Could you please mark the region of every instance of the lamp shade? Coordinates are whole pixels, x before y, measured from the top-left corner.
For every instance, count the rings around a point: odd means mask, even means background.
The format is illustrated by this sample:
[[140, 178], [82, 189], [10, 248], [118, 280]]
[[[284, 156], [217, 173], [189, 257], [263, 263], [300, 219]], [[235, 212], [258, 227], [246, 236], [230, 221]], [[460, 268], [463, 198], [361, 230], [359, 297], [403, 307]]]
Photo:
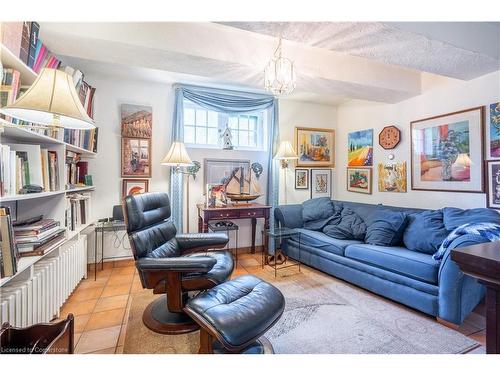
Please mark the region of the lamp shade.
[[176, 141], [172, 144], [170, 149], [167, 154], [164, 158], [161, 163], [162, 165], [182, 167], [187, 166], [191, 166], [193, 163], [190, 158], [186, 150], [185, 146], [183, 142]]
[[285, 160], [298, 159], [298, 156], [294, 150], [290, 142], [288, 141], [282, 141], [279, 146], [278, 150], [274, 158], [274, 159], [279, 160]]
[[26, 121], [44, 125], [49, 125], [73, 129], [91, 129], [95, 128], [94, 121], [88, 115], [82, 105], [74, 85], [73, 78], [65, 72], [56, 69], [44, 68], [39, 75], [31, 87], [18, 99], [12, 104], [4, 107], [0, 109], [1, 113]]

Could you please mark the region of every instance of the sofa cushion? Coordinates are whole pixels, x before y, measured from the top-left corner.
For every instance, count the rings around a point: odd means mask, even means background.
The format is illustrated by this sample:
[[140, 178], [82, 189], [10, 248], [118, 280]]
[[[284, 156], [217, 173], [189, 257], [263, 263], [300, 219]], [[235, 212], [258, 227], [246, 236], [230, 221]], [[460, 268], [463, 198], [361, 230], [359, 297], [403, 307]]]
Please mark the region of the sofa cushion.
[[337, 211], [333, 202], [327, 196], [322, 198], [317, 198], [308, 200], [303, 203], [302, 216], [305, 228], [313, 230], [321, 230], [328, 224], [337, 224], [340, 220], [340, 210]]
[[335, 225], [331, 224], [327, 225], [323, 228], [323, 232], [328, 236], [343, 240], [364, 240], [365, 235], [366, 231], [366, 226], [364, 222], [359, 215], [349, 208], [343, 207], [341, 214], [341, 218], [339, 223]]
[[[354, 240], [344, 240], [333, 238], [321, 232], [304, 229], [299, 229], [300, 233], [300, 241], [301, 245], [306, 245], [323, 250], [324, 251], [336, 254], [344, 257], [344, 249], [348, 246], [354, 244], [361, 244], [362, 242]], [[294, 236], [291, 241], [293, 242], [297, 242], [297, 240]]]
[[450, 232], [445, 227], [443, 220], [443, 210], [429, 210], [421, 213], [409, 215], [408, 219], [408, 223], [404, 233], [403, 240], [405, 245], [409, 250], [421, 252], [432, 255], [438, 250], [441, 244]]
[[464, 224], [473, 223], [484, 223], [488, 222], [491, 223], [500, 224], [500, 214], [495, 210], [486, 208], [466, 209], [466, 210], [457, 208], [445, 207], [443, 210], [443, 219], [445, 227], [449, 232]]
[[367, 226], [365, 240], [366, 243], [374, 245], [387, 246], [394, 246], [402, 244], [403, 235], [407, 222], [407, 213], [394, 211], [386, 209], [380, 209], [375, 212], [366, 220]]
[[403, 247], [389, 247], [364, 244], [356, 244], [345, 247], [345, 257], [352, 259], [399, 274], [421, 281], [437, 285], [438, 281], [438, 274], [440, 262], [433, 260], [431, 255], [426, 254], [409, 250]]

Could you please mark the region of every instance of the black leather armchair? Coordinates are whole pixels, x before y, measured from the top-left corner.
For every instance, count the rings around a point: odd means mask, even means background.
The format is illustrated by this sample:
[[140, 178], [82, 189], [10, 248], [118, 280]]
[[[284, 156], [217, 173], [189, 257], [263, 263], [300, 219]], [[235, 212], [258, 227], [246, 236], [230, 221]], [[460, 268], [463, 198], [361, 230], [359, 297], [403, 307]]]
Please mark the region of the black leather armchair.
[[221, 249], [228, 243], [227, 234], [213, 233], [177, 234], [175, 226], [170, 219], [171, 214], [169, 198], [166, 193], [147, 193], [125, 197], [123, 202], [126, 227], [143, 288], [153, 289], [153, 294], [165, 294], [151, 303], [143, 313], [143, 322], [150, 329], [158, 333], [177, 334], [193, 331], [200, 327], [184, 313], [183, 309], [188, 298], [188, 292], [206, 290], [224, 282], [229, 279], [234, 267], [232, 255], [226, 251], [207, 252], [211, 249]]

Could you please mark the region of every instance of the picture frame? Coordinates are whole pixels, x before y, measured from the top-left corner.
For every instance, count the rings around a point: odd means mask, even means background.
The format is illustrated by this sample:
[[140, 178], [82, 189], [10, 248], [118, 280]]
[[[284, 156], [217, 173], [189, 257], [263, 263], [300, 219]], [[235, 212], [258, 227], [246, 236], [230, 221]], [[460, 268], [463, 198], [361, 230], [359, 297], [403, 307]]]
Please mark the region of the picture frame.
[[396, 162], [392, 163], [378, 163], [378, 191], [382, 192], [407, 193], [407, 169], [406, 162]]
[[251, 171], [251, 165], [250, 160], [242, 159], [213, 159], [209, 158], [204, 160], [204, 167], [203, 171], [204, 185], [204, 194], [208, 193], [207, 192], [207, 185], [209, 184], [216, 185], [225, 183], [227, 179], [231, 176], [232, 171], [236, 168], [243, 168], [244, 175], [247, 176]]
[[487, 193], [486, 206], [489, 208], [500, 210], [500, 160], [489, 160], [485, 162], [486, 164], [486, 172], [487, 178], [486, 189]]
[[123, 137], [121, 143], [121, 177], [138, 177], [151, 178], [151, 139]]
[[484, 117], [485, 107], [481, 106], [414, 121], [410, 123], [411, 145], [411, 190], [439, 191], [479, 193], [484, 193], [484, 160], [483, 143]]
[[121, 104], [120, 110], [121, 124], [121, 133], [122, 137], [135, 138], [152, 138], [152, 107], [148, 106], [129, 104]]
[[124, 198], [129, 195], [132, 195], [145, 193], [149, 191], [149, 180], [147, 179], [123, 179], [122, 182], [122, 198]]
[[496, 160], [500, 159], [500, 102], [496, 102], [489, 105], [488, 109], [487, 120], [487, 128], [485, 132], [486, 144], [486, 148], [485, 159], [490, 160]]
[[311, 199], [316, 198], [325, 197], [332, 198], [332, 169], [322, 168], [324, 169], [311, 169], [310, 174], [311, 178], [310, 187], [310, 195]]
[[300, 190], [308, 190], [309, 188], [309, 170], [307, 169], [306, 169], [299, 168], [295, 169], [295, 189]]
[[296, 162], [296, 167], [326, 167], [333, 168], [335, 165], [335, 131], [332, 129], [299, 127], [295, 127], [294, 146], [299, 157]]
[[347, 176], [347, 181], [346, 179], [347, 187], [347, 191], [366, 194], [372, 194], [372, 169], [363, 167], [349, 167], [346, 172]]
[[366, 129], [348, 133], [348, 167], [364, 167], [373, 166], [373, 129]]

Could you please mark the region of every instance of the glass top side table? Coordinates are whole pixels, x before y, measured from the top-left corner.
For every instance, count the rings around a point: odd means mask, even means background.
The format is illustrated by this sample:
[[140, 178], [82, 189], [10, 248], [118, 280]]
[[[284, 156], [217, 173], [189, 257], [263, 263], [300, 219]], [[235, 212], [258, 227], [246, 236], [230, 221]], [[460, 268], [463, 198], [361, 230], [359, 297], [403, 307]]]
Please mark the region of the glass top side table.
[[[274, 254], [262, 252], [262, 269], [266, 264], [274, 267], [275, 278], [277, 275], [277, 270], [295, 266], [297, 265], [300, 273], [301, 261], [301, 233], [298, 229], [282, 227], [271, 229], [262, 231], [265, 243], [271, 238], [279, 240], [279, 248], [276, 248]], [[282, 250], [281, 245], [283, 240], [289, 239], [290, 238], [295, 238], [298, 244], [298, 259], [292, 260], [291, 264], [287, 264], [290, 260], [289, 256]]]

